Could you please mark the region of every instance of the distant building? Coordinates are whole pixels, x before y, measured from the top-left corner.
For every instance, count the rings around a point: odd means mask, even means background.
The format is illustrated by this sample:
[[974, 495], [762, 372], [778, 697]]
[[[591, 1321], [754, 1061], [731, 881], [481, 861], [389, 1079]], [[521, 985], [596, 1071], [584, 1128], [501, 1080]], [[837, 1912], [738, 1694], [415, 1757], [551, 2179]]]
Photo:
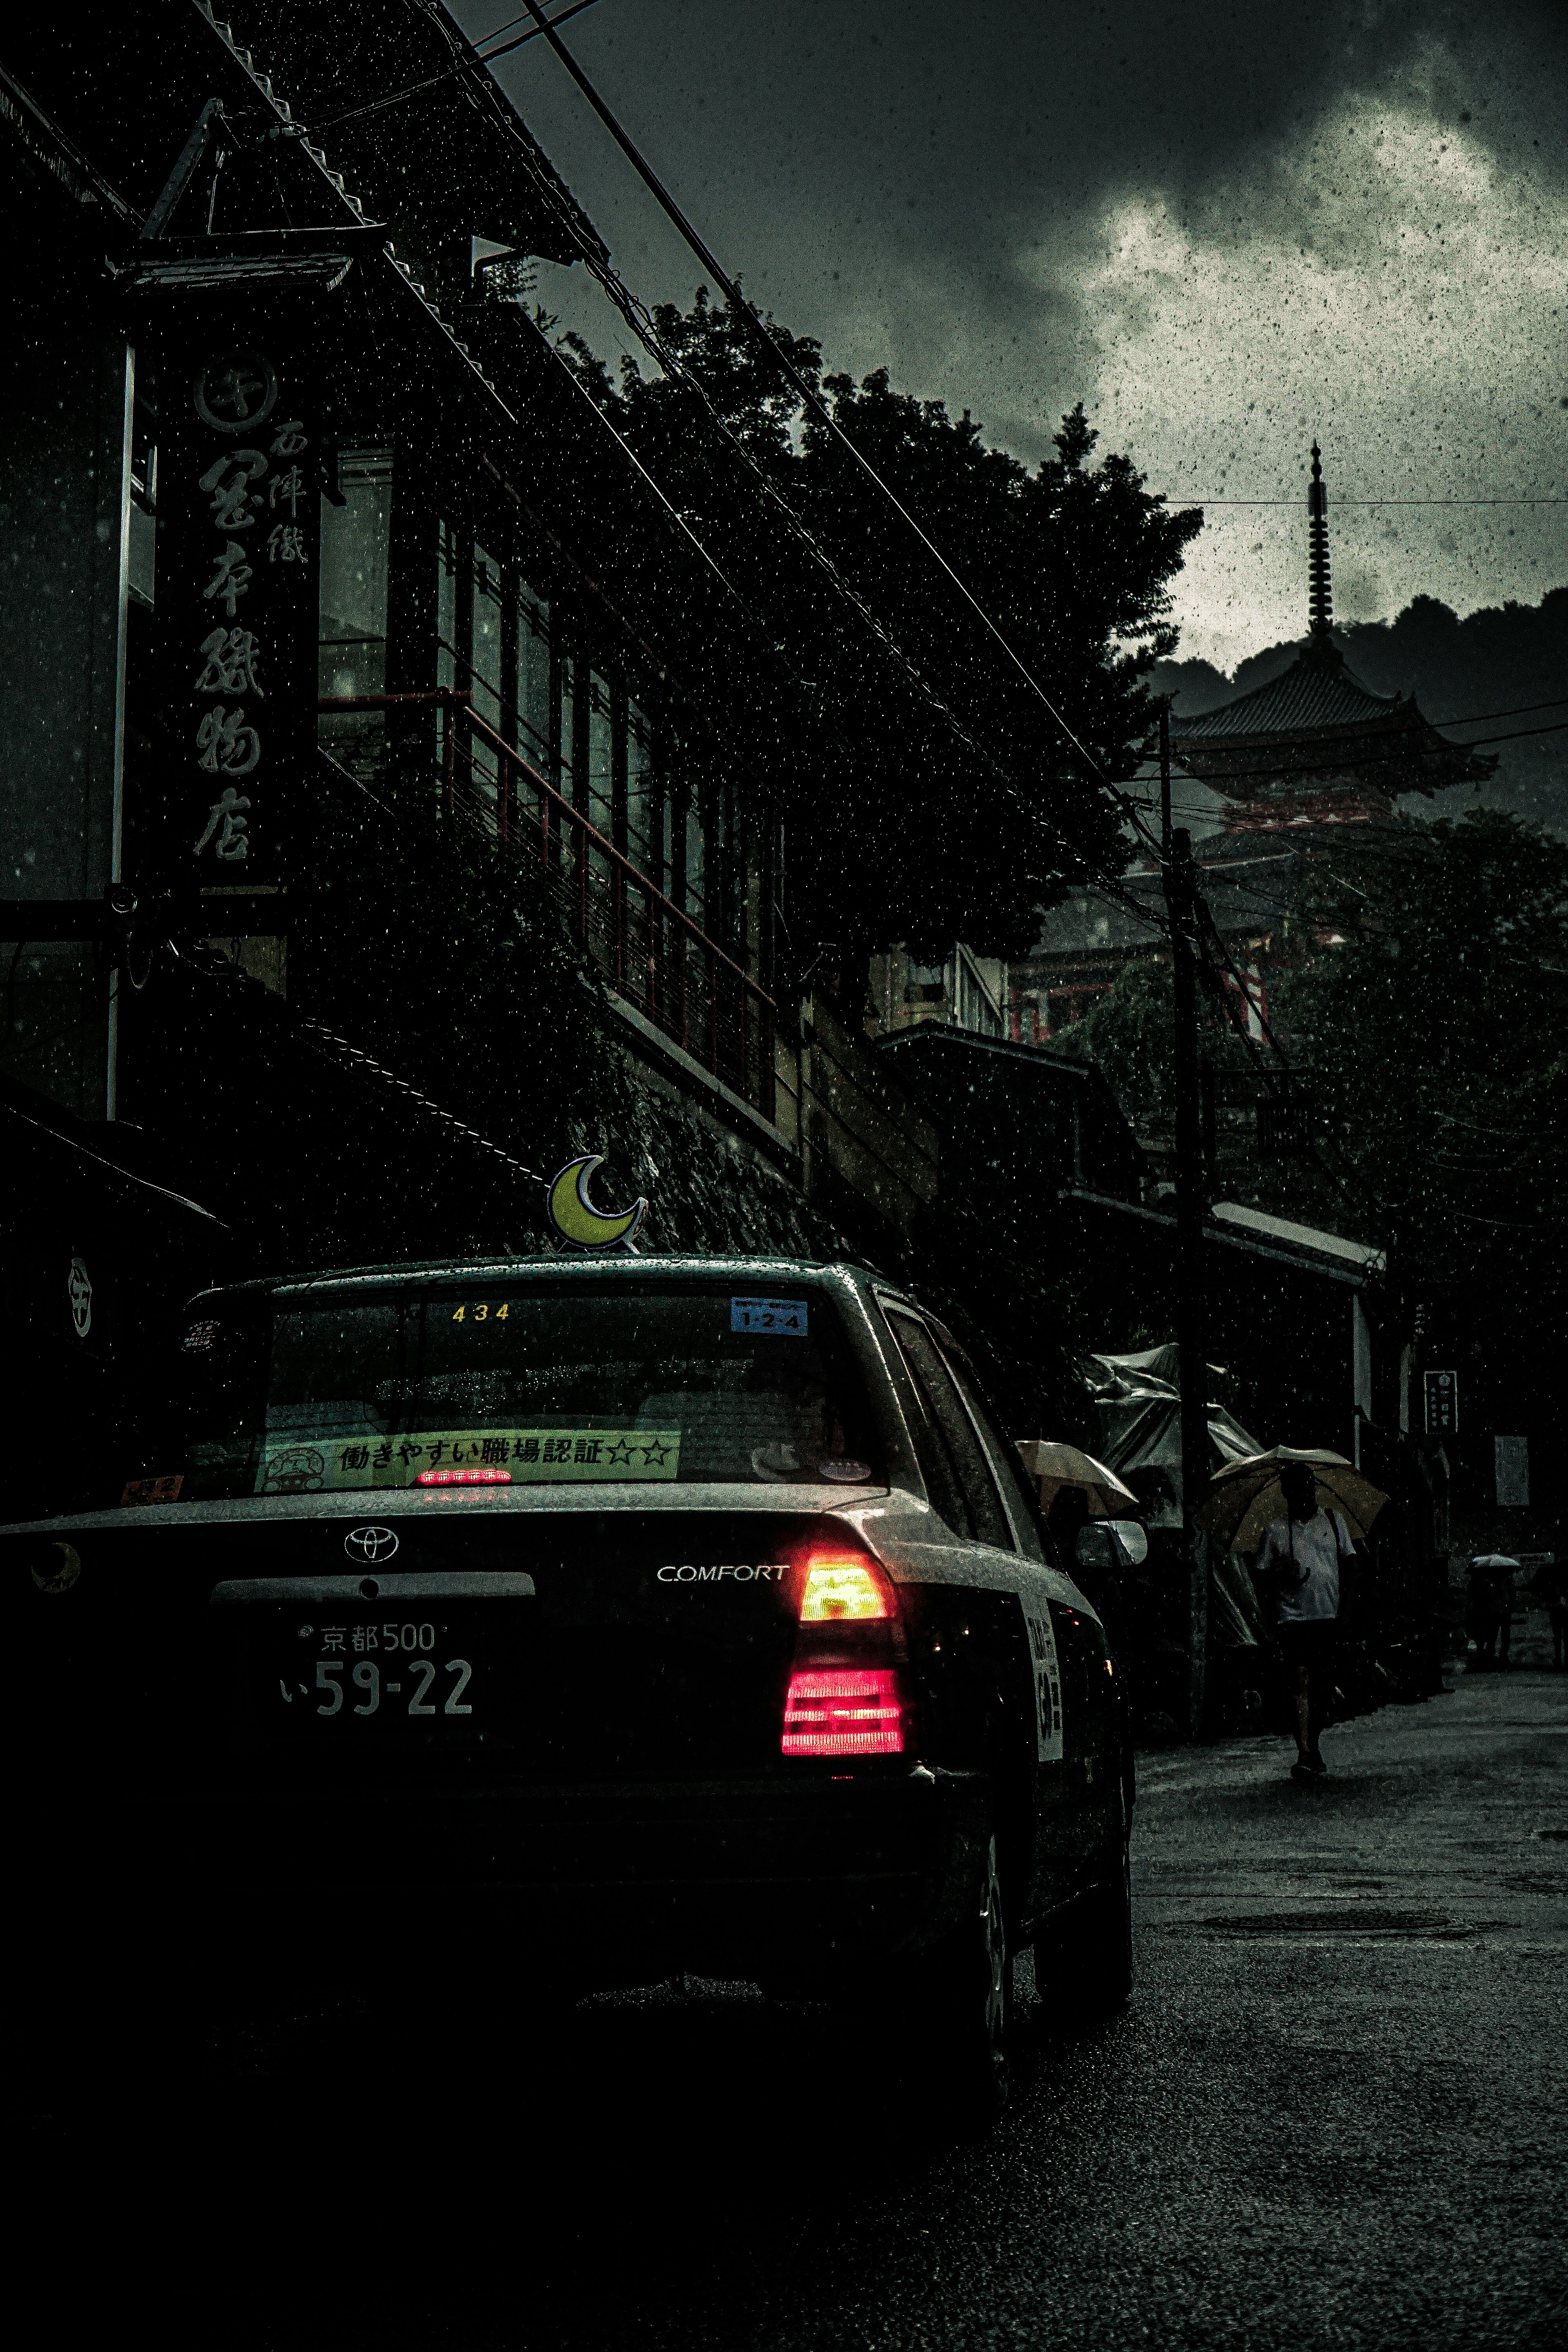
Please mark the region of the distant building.
[[[1405, 822], [1400, 802], [1493, 773], [1496, 760], [1453, 743], [1420, 712], [1414, 697], [1375, 695], [1349, 667], [1332, 639], [1326, 489], [1315, 443], [1309, 495], [1309, 632], [1296, 661], [1270, 682], [1196, 717], [1172, 716], [1173, 819], [1190, 833], [1215, 922], [1230, 948], [1255, 1030], [1266, 1017], [1274, 933], [1310, 859], [1352, 827], [1386, 827]], [[1036, 948], [1008, 969], [1008, 1033], [1016, 1042], [1043, 1045], [1084, 1016], [1129, 963], [1160, 955], [1160, 932], [1123, 902], [1084, 889], [1047, 912]], [[1161, 884], [1152, 858], [1132, 864], [1123, 880], [1131, 897], [1157, 908]], [[1148, 761], [1129, 790], [1157, 824], [1158, 771]]]
[[867, 1033], [875, 1039], [932, 1022], [982, 1036], [1001, 1038], [1007, 1034], [1007, 979], [1005, 960], [981, 957], [959, 941], [942, 961], [922, 962], [900, 947], [869, 959]]
[[1377, 696], [1354, 675], [1333, 643], [1326, 492], [1318, 445], [1313, 444], [1309, 497], [1309, 635], [1297, 660], [1280, 677], [1199, 717], [1173, 719], [1172, 751], [1189, 774], [1209, 783], [1226, 798], [1226, 832], [1321, 829], [1397, 821], [1401, 798], [1491, 775], [1497, 761], [1454, 745], [1423, 717], [1413, 696]]

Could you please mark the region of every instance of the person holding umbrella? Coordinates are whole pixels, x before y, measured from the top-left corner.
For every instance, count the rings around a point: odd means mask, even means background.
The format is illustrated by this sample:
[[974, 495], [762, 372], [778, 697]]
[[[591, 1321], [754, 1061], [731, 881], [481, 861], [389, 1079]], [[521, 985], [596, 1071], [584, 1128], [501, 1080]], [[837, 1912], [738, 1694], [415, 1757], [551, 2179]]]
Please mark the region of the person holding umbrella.
[[1328, 1450], [1280, 1447], [1222, 1465], [1214, 1475], [1194, 1524], [1226, 1549], [1258, 1556], [1252, 1573], [1278, 1583], [1279, 1636], [1293, 1686], [1298, 1751], [1292, 1777], [1311, 1781], [1327, 1771], [1319, 1743], [1334, 1688], [1342, 1567], [1353, 1554], [1353, 1541], [1365, 1538], [1388, 1497], [1342, 1455]]
[[1320, 1744], [1333, 1694], [1342, 1561], [1353, 1557], [1353, 1543], [1342, 1514], [1321, 1507], [1314, 1471], [1306, 1462], [1287, 1462], [1280, 1466], [1279, 1482], [1286, 1514], [1265, 1529], [1253, 1574], [1278, 1581], [1279, 1601], [1278, 1637], [1293, 1687], [1298, 1755], [1291, 1777], [1310, 1781], [1328, 1772]]

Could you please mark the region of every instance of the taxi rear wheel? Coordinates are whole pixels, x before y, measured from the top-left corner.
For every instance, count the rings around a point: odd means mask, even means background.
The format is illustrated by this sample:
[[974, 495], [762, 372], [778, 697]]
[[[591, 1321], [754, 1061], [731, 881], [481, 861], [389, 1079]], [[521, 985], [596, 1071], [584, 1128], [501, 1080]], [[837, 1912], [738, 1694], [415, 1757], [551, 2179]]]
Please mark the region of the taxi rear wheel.
[[920, 2082], [959, 2126], [981, 2128], [1001, 2116], [1008, 2101], [1013, 1970], [994, 1837], [991, 1837], [969, 1919], [918, 1962], [909, 1997], [911, 2051]]

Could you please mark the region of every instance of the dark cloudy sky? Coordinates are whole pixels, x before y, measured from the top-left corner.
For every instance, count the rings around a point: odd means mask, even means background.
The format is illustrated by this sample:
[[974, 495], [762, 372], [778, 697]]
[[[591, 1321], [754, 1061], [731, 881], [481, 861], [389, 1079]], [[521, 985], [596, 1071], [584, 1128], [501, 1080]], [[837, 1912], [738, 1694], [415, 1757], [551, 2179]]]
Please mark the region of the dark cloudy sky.
[[[886, 362], [900, 387], [973, 409], [991, 439], [1033, 460], [1072, 401], [1174, 498], [1296, 499], [1311, 436], [1321, 439], [1332, 496], [1413, 499], [1568, 498], [1568, 0], [1129, 0], [1118, 7], [958, 0], [598, 0], [565, 37], [717, 251], [759, 300], [857, 373]], [[1568, 506], [1345, 507], [1334, 510], [1336, 609], [1346, 621], [1387, 616], [1423, 590], [1467, 612], [1510, 596], [1531, 602], [1568, 576]], [[699, 271], [542, 42], [500, 65], [497, 74], [610, 243], [624, 274], [647, 299], [688, 299]], [[1224, 664], [1304, 627], [1304, 528], [1299, 509], [1215, 505], [1177, 592], [1184, 650]], [[576, 273], [550, 272], [544, 297], [610, 356], [626, 334]], [[519, 0], [458, 0], [453, 12], [474, 35], [502, 22]]]

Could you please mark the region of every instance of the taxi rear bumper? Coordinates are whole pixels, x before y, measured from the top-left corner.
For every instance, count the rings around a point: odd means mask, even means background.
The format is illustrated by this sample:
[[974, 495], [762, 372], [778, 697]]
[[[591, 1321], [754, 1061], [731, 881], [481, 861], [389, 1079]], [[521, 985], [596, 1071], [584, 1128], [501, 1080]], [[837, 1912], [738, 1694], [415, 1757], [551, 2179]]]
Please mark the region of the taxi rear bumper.
[[310, 1933], [403, 1950], [423, 1930], [502, 1935], [542, 1968], [600, 1977], [609, 1947], [617, 1971], [685, 1968], [698, 1973], [750, 1976], [795, 1968], [819, 1971], [926, 1945], [956, 1923], [978, 1875], [992, 1813], [989, 1776], [919, 1768], [749, 1783], [647, 1783], [425, 1791], [321, 1790], [121, 1801], [116, 1845], [122, 1870], [146, 1900], [180, 1911], [191, 1900], [245, 1936], [287, 1934], [293, 1920]]

